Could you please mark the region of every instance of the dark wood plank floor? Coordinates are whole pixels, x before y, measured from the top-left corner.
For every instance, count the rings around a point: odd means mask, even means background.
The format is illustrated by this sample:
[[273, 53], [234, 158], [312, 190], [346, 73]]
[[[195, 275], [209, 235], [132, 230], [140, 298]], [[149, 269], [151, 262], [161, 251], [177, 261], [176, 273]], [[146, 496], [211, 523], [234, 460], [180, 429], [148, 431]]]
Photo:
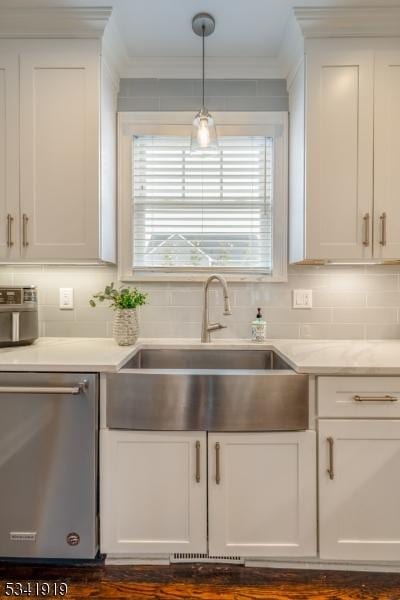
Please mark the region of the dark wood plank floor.
[[254, 568], [247, 568], [239, 566], [215, 565], [134, 566], [105, 566], [101, 564], [94, 565], [63, 566], [16, 565], [0, 561], [0, 598], [5, 600], [4, 590], [6, 581], [25, 581], [67, 582], [69, 587], [68, 600], [94, 599], [99, 600], [262, 600], [318, 600], [322, 599], [333, 600], [400, 600], [400, 574], [354, 572], [289, 570]]

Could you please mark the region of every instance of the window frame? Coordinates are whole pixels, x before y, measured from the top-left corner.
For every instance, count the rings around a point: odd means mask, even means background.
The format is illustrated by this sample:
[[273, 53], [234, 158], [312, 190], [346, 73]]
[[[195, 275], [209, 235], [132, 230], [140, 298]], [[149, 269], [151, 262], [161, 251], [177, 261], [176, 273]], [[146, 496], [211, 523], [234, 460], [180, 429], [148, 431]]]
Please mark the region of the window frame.
[[137, 269], [132, 267], [133, 237], [132, 175], [132, 136], [137, 135], [190, 135], [193, 113], [185, 111], [177, 112], [118, 112], [118, 276], [121, 281], [128, 282], [204, 282], [212, 271], [221, 274], [230, 282], [287, 282], [288, 191], [288, 112], [213, 112], [219, 135], [264, 135], [273, 138], [274, 148], [274, 197], [281, 199], [277, 204], [273, 203], [272, 226], [273, 239], [272, 248], [272, 273], [262, 273], [246, 269], [234, 272], [224, 272], [223, 268], [217, 269], [210, 268], [172, 267]]

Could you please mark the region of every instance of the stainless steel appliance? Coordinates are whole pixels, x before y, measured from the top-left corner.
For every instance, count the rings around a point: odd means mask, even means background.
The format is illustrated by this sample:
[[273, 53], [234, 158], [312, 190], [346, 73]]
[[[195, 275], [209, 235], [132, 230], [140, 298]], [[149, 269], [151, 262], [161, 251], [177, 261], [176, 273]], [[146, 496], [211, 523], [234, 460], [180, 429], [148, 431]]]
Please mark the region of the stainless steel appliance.
[[0, 375], [0, 557], [91, 559], [96, 556], [98, 545], [97, 525], [98, 517], [97, 482], [98, 448], [98, 384], [97, 375], [80, 373], [15, 373], [7, 372]]
[[0, 286], [0, 347], [31, 344], [38, 338], [38, 316], [37, 291], [35, 286], [14, 287], [8, 286]]

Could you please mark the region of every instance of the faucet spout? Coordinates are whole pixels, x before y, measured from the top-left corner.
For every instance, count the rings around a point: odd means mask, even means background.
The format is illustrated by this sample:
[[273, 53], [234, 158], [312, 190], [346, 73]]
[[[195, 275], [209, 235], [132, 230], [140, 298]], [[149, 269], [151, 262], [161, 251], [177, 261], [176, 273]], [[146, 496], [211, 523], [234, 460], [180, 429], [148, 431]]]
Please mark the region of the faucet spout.
[[219, 323], [211, 324], [209, 322], [209, 308], [208, 291], [210, 283], [215, 280], [221, 284], [223, 292], [224, 306], [223, 315], [228, 316], [232, 314], [231, 311], [229, 295], [227, 281], [221, 276], [213, 273], [207, 280], [204, 287], [203, 308], [202, 330], [201, 335], [201, 342], [211, 342], [210, 332], [227, 327]]

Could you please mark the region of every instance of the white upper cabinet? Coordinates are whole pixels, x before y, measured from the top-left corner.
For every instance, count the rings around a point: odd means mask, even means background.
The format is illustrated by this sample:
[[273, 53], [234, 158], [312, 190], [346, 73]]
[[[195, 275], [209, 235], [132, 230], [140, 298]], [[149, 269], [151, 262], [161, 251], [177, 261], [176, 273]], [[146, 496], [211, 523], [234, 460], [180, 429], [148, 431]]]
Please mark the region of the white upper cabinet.
[[397, 164], [400, 148], [400, 118], [398, 110], [400, 95], [400, 37], [387, 40], [368, 38], [306, 39], [305, 61], [290, 86], [290, 116], [292, 133], [290, 155], [290, 262], [390, 260], [400, 258], [400, 171]]
[[307, 254], [314, 259], [363, 259], [372, 257], [372, 244], [371, 225], [373, 202], [372, 184], [373, 174], [373, 59], [372, 52], [352, 51], [333, 51], [316, 48], [307, 55], [306, 83], [307, 95], [306, 162], [306, 226]]
[[400, 171], [399, 167], [400, 143], [400, 47], [398, 51], [387, 52], [383, 51], [377, 53], [375, 61], [374, 128], [374, 143], [375, 147], [374, 160], [374, 256], [385, 259], [400, 259]]
[[19, 256], [19, 128], [18, 91], [18, 54], [6, 43], [0, 41], [0, 260], [12, 260]]
[[100, 72], [96, 41], [82, 40], [77, 44], [59, 40], [35, 43], [20, 55], [21, 188], [22, 238], [22, 257], [28, 259], [52, 258], [57, 259], [95, 259], [99, 257], [99, 186], [100, 182], [99, 165], [99, 123], [100, 113], [99, 94]]
[[[0, 259], [4, 261], [44, 262], [115, 261], [115, 135], [110, 131], [104, 138], [110, 146], [105, 153], [102, 148], [101, 124], [109, 129], [116, 128], [116, 89], [111, 77], [102, 77], [101, 46], [99, 39], [2, 40], [0, 59]], [[107, 102], [102, 100], [107, 93]]]

